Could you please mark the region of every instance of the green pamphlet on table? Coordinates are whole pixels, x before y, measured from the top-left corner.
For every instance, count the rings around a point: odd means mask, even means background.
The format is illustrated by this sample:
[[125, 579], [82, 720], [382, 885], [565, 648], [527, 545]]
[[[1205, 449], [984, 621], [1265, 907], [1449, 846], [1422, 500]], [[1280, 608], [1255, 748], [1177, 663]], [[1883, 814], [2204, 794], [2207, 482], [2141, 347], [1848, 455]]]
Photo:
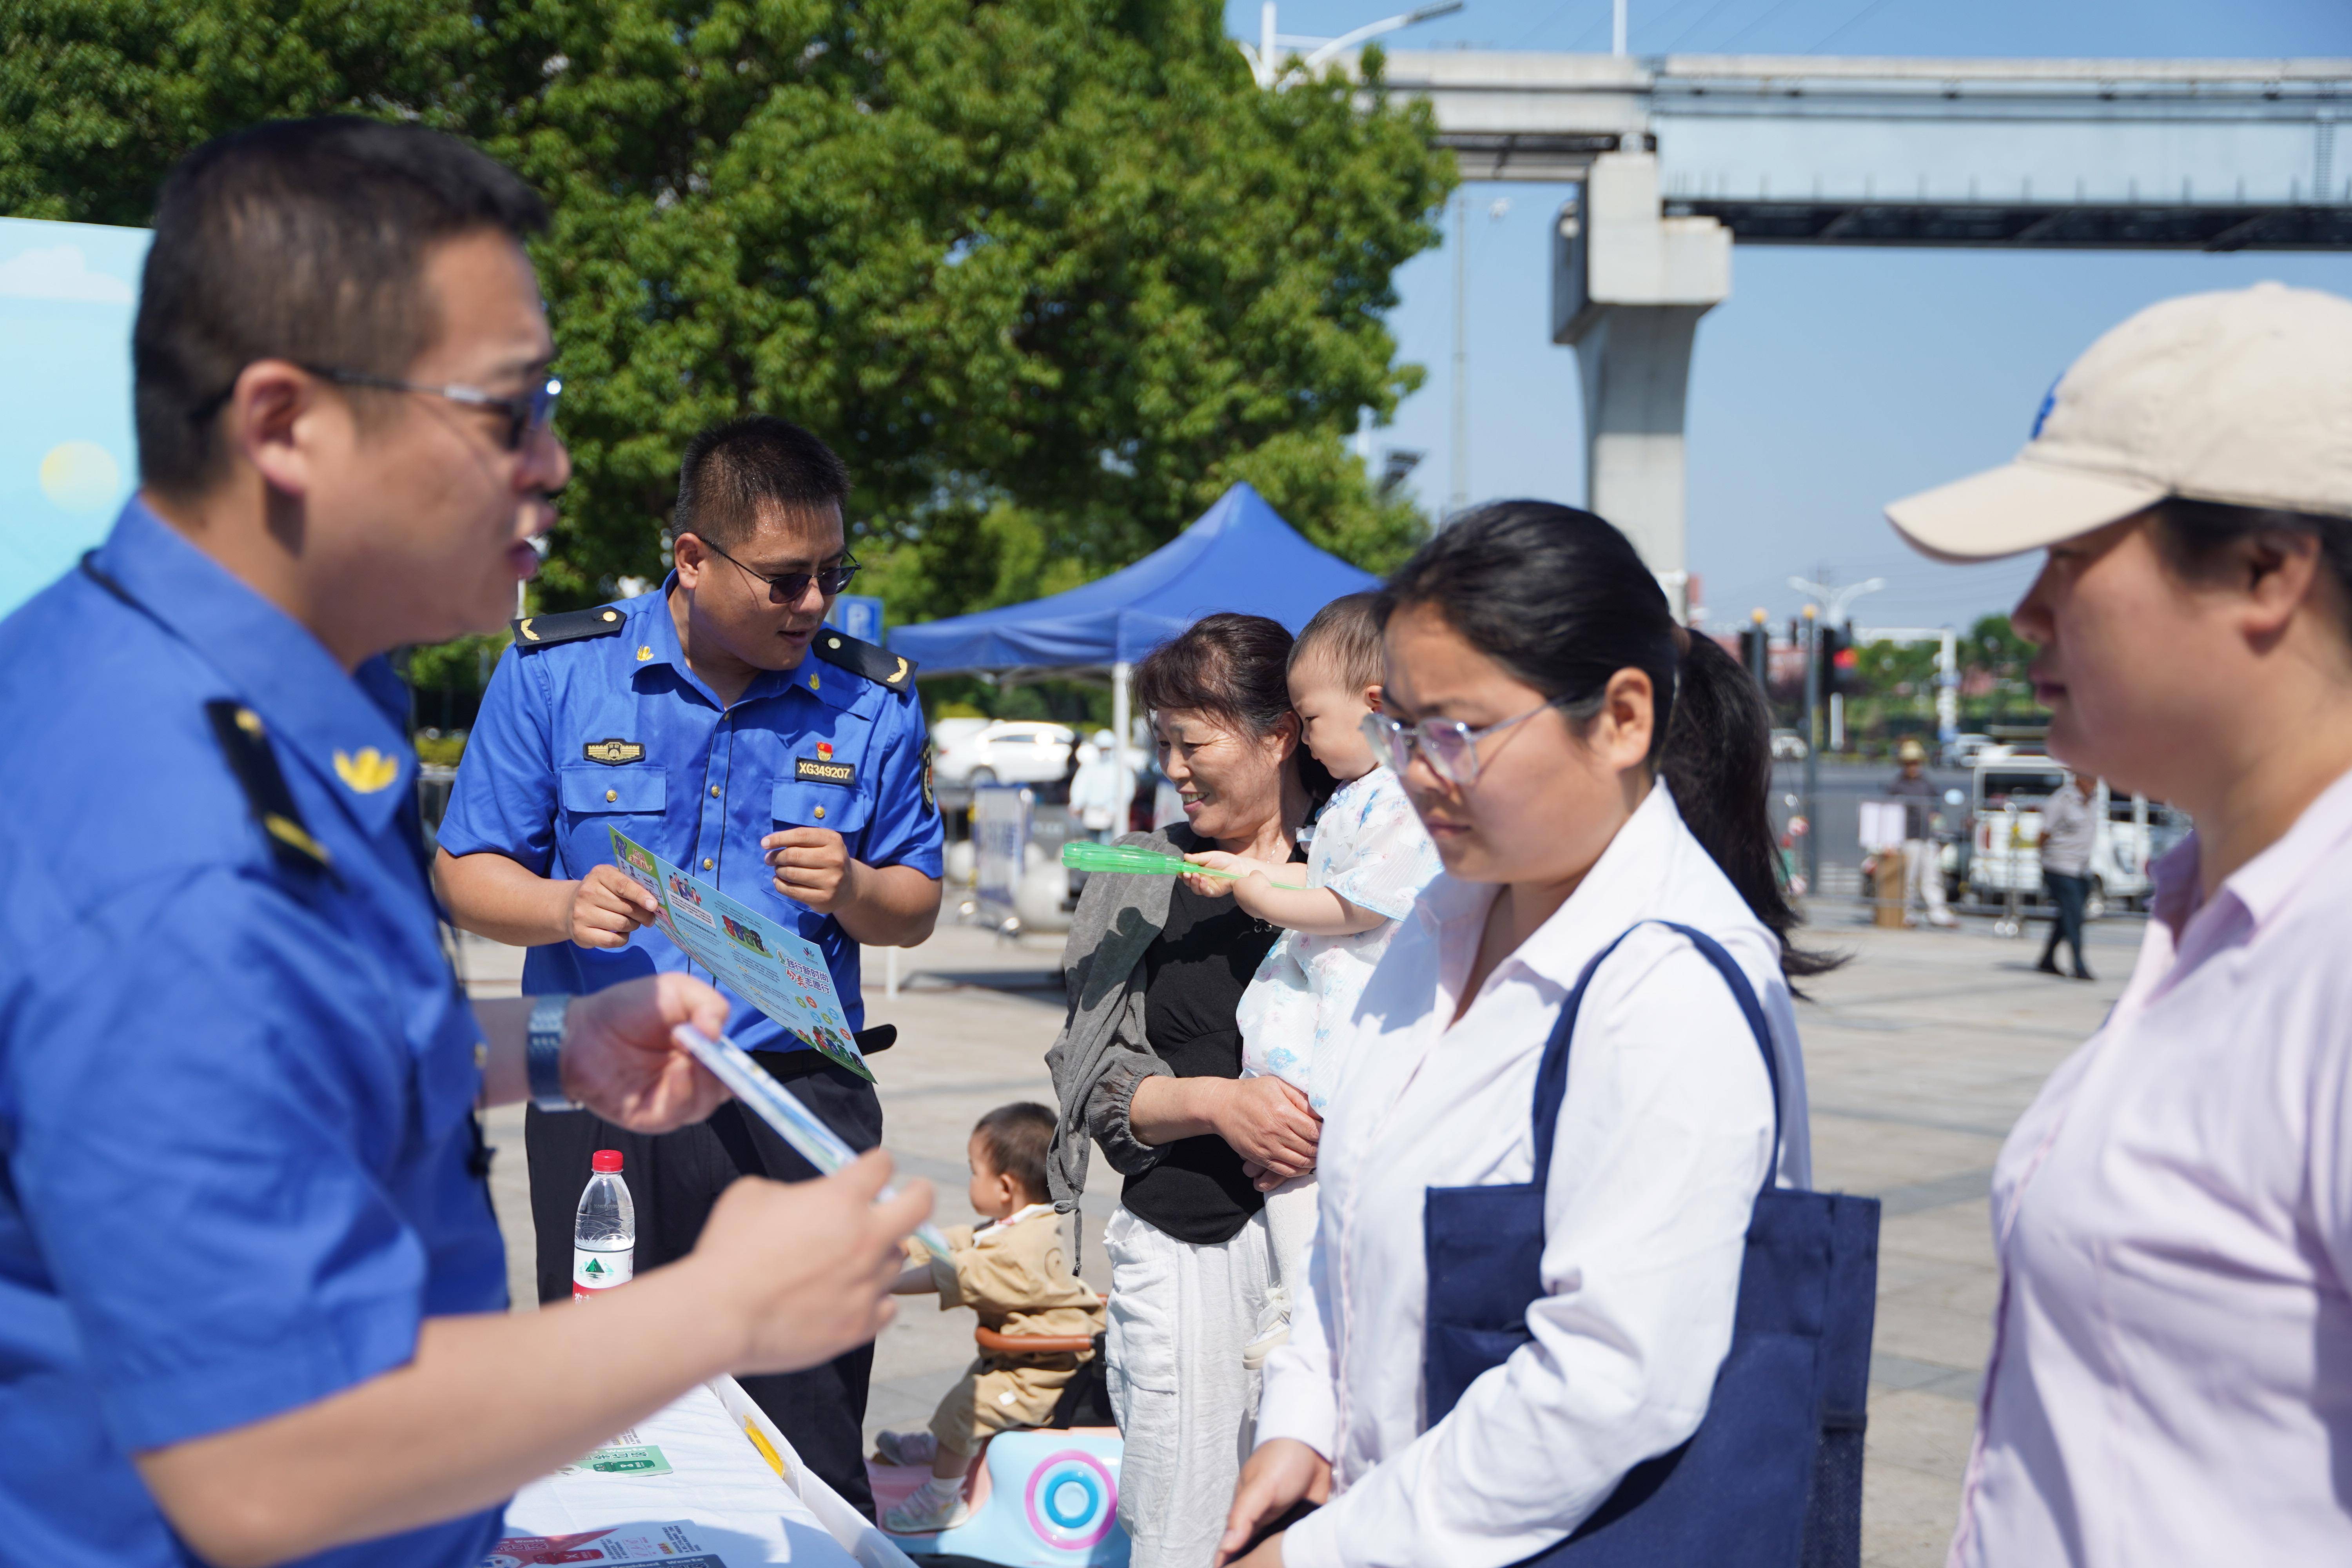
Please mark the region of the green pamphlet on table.
[[615, 831], [611, 830], [615, 865], [654, 894], [660, 907], [656, 927], [721, 982], [810, 1047], [869, 1081], [875, 1080], [854, 1038], [821, 949]]

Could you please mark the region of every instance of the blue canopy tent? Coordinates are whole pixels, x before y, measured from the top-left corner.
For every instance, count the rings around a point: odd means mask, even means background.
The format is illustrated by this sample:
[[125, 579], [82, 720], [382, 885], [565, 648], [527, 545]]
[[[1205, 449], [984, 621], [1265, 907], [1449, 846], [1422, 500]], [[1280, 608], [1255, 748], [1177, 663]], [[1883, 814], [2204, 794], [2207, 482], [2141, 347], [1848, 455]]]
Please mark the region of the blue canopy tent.
[[1291, 528], [1251, 485], [1237, 482], [1176, 539], [1133, 565], [1075, 589], [1028, 603], [899, 628], [888, 633], [889, 648], [920, 664], [925, 674], [1109, 669], [1113, 690], [1113, 728], [1123, 752], [1130, 733], [1130, 670], [1135, 661], [1205, 615], [1223, 611], [1265, 615], [1295, 632], [1335, 597], [1376, 586], [1374, 576], [1313, 546]]
[[991, 670], [1085, 668], [1114, 669], [1130, 664], [1207, 613], [1229, 611], [1265, 615], [1295, 631], [1332, 598], [1377, 585], [1375, 577], [1309, 544], [1247, 483], [1237, 483], [1172, 542], [1142, 560], [1098, 581], [1035, 601], [896, 629], [887, 636], [890, 649], [918, 662], [926, 675]]

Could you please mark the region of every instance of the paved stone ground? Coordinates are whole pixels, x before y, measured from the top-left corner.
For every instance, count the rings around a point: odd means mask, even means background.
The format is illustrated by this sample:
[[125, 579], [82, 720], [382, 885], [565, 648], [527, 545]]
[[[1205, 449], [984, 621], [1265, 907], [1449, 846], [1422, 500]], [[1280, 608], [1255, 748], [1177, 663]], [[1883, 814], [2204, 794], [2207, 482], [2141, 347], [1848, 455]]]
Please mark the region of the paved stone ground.
[[1879, 931], [1824, 910], [1820, 940], [1854, 954], [1847, 967], [1808, 986], [1814, 999], [1799, 1006], [1811, 1096], [1816, 1184], [1876, 1195], [1884, 1205], [1865, 1483], [1864, 1563], [1881, 1568], [1941, 1563], [1954, 1521], [1997, 1289], [1985, 1203], [1991, 1168], [2006, 1133], [2052, 1070], [2098, 1026], [2125, 981], [2140, 931], [2137, 920], [2101, 922], [2089, 942], [2093, 984], [2053, 979], [2032, 970], [2040, 942], [1992, 937], [1989, 922], [1970, 922], [1959, 932]]
[[[1991, 1166], [2006, 1132], [2051, 1070], [2096, 1026], [2119, 991], [2139, 933], [2137, 921], [2111, 921], [2093, 929], [2094, 984], [2054, 980], [2032, 971], [2039, 942], [1997, 939], [1981, 921], [1957, 932], [1876, 931], [1843, 909], [1822, 909], [1814, 939], [1853, 956], [1845, 969], [1813, 982], [1800, 1012], [1811, 1100], [1816, 1180], [1822, 1187], [1877, 1194], [1885, 1205], [1865, 1495], [1864, 1563], [1877, 1568], [1939, 1564], [1953, 1523], [1996, 1287], [1984, 1202]], [[903, 984], [895, 998], [885, 994], [883, 953], [868, 953], [869, 1018], [898, 1024], [901, 1044], [877, 1060], [890, 1145], [904, 1169], [935, 1182], [943, 1223], [969, 1222], [962, 1149], [980, 1113], [1013, 1099], [1051, 1099], [1041, 1057], [1059, 1023], [1058, 941], [1004, 942], [973, 928], [950, 928], [898, 961]], [[867, 1428], [919, 1427], [972, 1353], [969, 1314], [937, 1311], [913, 1297], [879, 1343]], [[531, 1249], [518, 1110], [492, 1117], [492, 1137], [505, 1151], [493, 1177], [519, 1302], [529, 1300]], [[513, 994], [520, 954], [468, 940], [465, 961], [477, 994]], [[1100, 1177], [1085, 1207], [1084, 1274], [1100, 1289], [1106, 1282], [1099, 1237], [1117, 1184]]]

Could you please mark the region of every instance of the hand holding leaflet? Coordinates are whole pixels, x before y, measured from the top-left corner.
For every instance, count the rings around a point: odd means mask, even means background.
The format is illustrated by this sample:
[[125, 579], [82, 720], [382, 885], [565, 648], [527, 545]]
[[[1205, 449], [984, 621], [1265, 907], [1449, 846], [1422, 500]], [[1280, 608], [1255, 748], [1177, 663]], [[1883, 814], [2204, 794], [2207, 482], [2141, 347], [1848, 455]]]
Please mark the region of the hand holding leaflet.
[[[855, 1162], [856, 1153], [789, 1090], [768, 1075], [738, 1046], [724, 1037], [715, 1040], [688, 1023], [673, 1026], [672, 1038], [698, 1060], [750, 1110], [757, 1115], [823, 1173], [831, 1174]], [[915, 1236], [940, 1258], [949, 1257], [950, 1249], [944, 1237], [928, 1222], [917, 1227]], [[895, 1187], [885, 1186], [878, 1195], [884, 1201], [896, 1195]]]
[[845, 1016], [821, 949], [771, 919], [648, 851], [614, 829], [611, 834], [616, 868], [651, 894], [657, 905], [654, 924], [698, 963], [798, 1039], [869, 1082], [873, 1078]]
[[[1062, 862], [1066, 868], [1093, 873], [1154, 874], [1175, 876], [1190, 874], [1239, 880], [1239, 873], [1214, 868], [1134, 846], [1108, 845], [1076, 839], [1063, 845]], [[1308, 890], [1304, 885], [1275, 881], [1272, 886], [1287, 890]]]

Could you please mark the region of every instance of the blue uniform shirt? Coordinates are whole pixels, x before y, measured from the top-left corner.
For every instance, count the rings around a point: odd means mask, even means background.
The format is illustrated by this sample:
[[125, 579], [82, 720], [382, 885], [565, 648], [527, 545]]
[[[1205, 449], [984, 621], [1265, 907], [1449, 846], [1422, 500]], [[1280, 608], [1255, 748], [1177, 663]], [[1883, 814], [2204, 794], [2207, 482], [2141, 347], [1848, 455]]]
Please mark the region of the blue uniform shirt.
[[[520, 642], [499, 659], [469, 738], [437, 842], [451, 856], [499, 852], [544, 878], [573, 879], [611, 860], [613, 827], [821, 947], [853, 1029], [863, 1026], [859, 949], [837, 921], [779, 893], [760, 840], [789, 826], [838, 831], [851, 857], [871, 866], [909, 865], [936, 879], [942, 873], [940, 819], [925, 784], [925, 725], [913, 692], [899, 693], [813, 654], [793, 671], [762, 671], [730, 708], [688, 667], [668, 606], [664, 588], [609, 605], [619, 630], [537, 647]], [[522, 978], [526, 993], [585, 993], [661, 969], [712, 978], [656, 929], [643, 928], [622, 949], [590, 949], [567, 942], [530, 949]], [[803, 1049], [797, 1039], [730, 991], [730, 1031], [748, 1049]]]
[[[54, 1568], [190, 1563], [127, 1458], [310, 1405], [408, 1362], [425, 1317], [504, 1309], [502, 1243], [474, 1158], [478, 1032], [449, 971], [404, 805], [415, 797], [404, 690], [380, 658], [348, 676], [312, 637], [132, 500], [92, 563], [126, 597], [79, 569], [0, 622], [0, 722], [13, 758], [0, 858], [0, 1556]], [[318, 1558], [331, 1563], [471, 1568], [497, 1537], [497, 1510]], [[274, 757], [282, 805], [267, 830], [231, 757]], [[209, 704], [239, 725], [236, 752], [216, 732]]]

